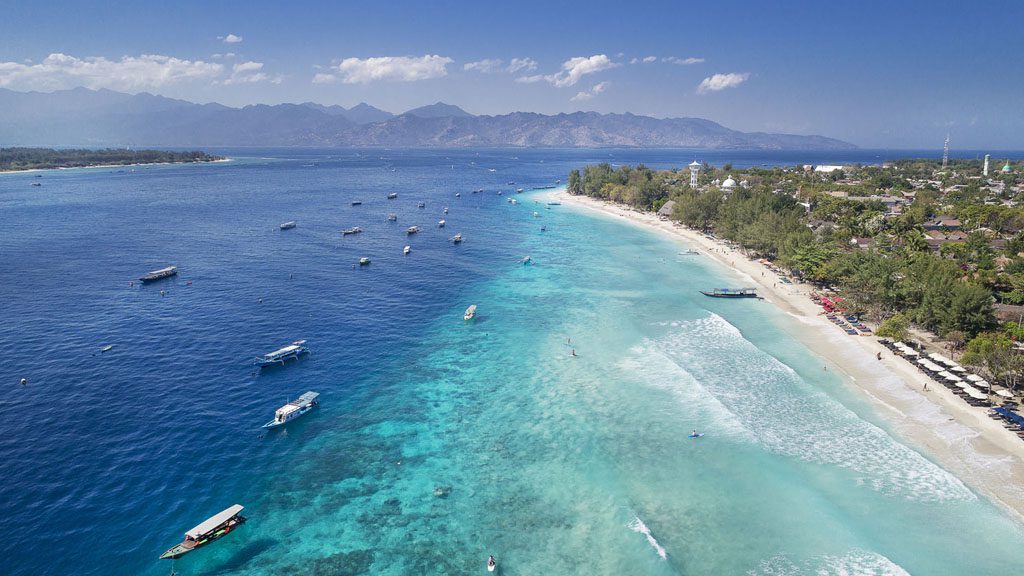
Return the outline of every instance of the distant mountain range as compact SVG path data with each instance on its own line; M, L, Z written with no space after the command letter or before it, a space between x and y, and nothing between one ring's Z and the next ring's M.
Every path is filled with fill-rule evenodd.
M379 146L438 147L668 147L755 149L851 149L853 144L821 136L739 132L700 118L658 118L628 114L602 114L591 112L550 115L520 112L495 116L473 115L452 104L438 103L395 115L364 103L348 108L313 103L246 106L238 109L214 103L200 104L144 93L132 95L113 91L80 88L49 93L0 90L0 146L133 146L137 147L280 146L366 147Z

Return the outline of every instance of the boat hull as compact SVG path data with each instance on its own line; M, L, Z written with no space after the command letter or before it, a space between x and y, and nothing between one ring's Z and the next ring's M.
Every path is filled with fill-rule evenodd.
M718 293L703 291L701 291L702 294L709 297L718 298L730 298L734 299L741 298L756 298L758 297L756 293Z
M245 522L246 518L241 516L237 516L223 526L207 536L192 543L183 542L176 545L161 554L160 559L176 559L194 550L218 539L226 535Z

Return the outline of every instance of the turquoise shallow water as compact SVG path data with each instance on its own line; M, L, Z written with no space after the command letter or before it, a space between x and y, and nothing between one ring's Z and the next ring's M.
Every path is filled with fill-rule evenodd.
M187 528L235 501L245 504L250 521L235 533L176 562L179 574L482 574L487 554L498 556L501 574L1004 574L1024 559L1022 526L890 433L866 404L790 334L800 326L766 302L708 300L696 290L737 280L705 258L677 256L682 245L640 229L561 206L545 207L528 191L514 207L495 191L550 182L581 159L549 153L410 152L379 158L277 155L215 167L171 167L135 174L77 171L43 178L51 197L32 196L20 189L27 176L0 180L0 202L11 223L2 243L4 346L23 350L0 365L4 381L31 372L33 385L3 392L3 461L19 463L0 490L5 559L11 573L166 574L171 565L154 559ZM323 406L283 432L260 437L258 427L283 400L309 388L323 392ZM254 377L246 360L300 335L309 338L315 352L309 360ZM128 289L123 280L169 259L183 267L183 277L155 290ZM472 162L499 167L495 173L451 176ZM360 237L341 239L336 229L355 224L367 230ZM430 227L445 204L452 208L445 231ZM425 231L410 241L399 231L415 221ZM477 320L464 323L461 313L470 302L479 305ZM276 232L277 221L300 220L293 234ZM369 270L350 267L360 254L374 257ZM387 211L400 211L398 231L382 220ZM444 241L458 230L467 235L461 248ZM98 343L117 342L114 352L97 356ZM697 441L686 437L695 428L707 433Z

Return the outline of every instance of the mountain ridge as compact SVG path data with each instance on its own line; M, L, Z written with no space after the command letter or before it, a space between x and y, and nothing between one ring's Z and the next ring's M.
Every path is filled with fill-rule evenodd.
M735 131L708 119L681 117L663 119L629 113L566 112L550 115L533 112L514 112L496 115L473 115L454 105L438 102L396 115L362 102L351 108L307 102L300 104L257 104L234 108L215 103L201 104L142 92L134 95L107 90L76 89L51 92L18 92L0 88L0 145L19 146L303 146L348 147L398 146L419 147L627 147L760 149L853 149L853 144L824 136Z

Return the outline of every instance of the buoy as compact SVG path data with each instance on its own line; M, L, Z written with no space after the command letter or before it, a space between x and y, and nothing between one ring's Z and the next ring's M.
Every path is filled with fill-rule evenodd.
M28 382L27 378L21 378L20 383L20 384L24 386L28 384Z
M160 294L162 297L165 296L166 293L163 289L162 291L161 289Z

